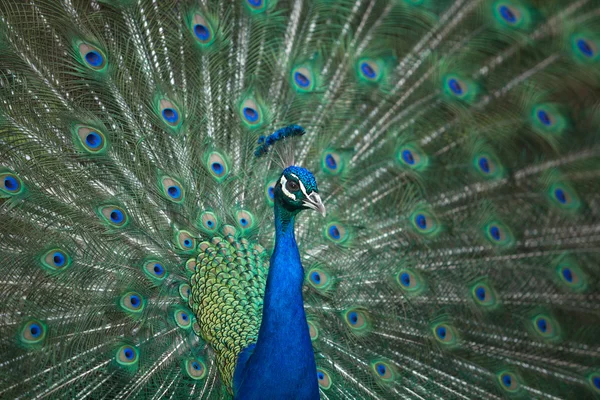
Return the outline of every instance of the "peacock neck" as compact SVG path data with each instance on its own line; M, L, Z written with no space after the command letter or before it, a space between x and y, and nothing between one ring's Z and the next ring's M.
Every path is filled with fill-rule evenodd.
M274 256L278 249L282 250L295 250L294 254L296 255L297 265L302 269L300 258L294 232L295 224L295 219L298 212L288 210L278 202L274 205L275 227L275 249L272 257L271 258L272 261L280 261L277 259L274 260Z
M276 204L275 209L275 247L271 258L264 299L263 317L261 325L261 332L263 326L267 327L271 326L275 327L282 319L291 319L290 310L299 310L304 317L302 290L302 284L304 275L294 231L297 212L288 211L283 206ZM300 318L294 318L292 322L297 323ZM307 323L304 318L304 326Z
M262 320L256 345L246 363L241 384L236 393L236 398L271 398L318 399L319 395L314 355L303 305L302 286L304 275L294 232L294 224L297 213L286 209L276 202L275 207L275 247L271 258L264 298Z

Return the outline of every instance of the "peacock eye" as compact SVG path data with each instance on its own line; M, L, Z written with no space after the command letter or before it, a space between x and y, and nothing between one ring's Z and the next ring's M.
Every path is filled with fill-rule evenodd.
M286 189L291 192L299 190L299 185L297 182L293 181L289 180L291 181L287 181L286 185Z

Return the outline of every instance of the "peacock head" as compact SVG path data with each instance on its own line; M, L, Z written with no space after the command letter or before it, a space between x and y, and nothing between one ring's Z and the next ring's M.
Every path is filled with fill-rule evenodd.
M318 193L316 179L310 171L304 168L296 166L288 166L282 173L274 189L274 200L290 212L296 213L304 209L312 209L318 211L321 215L325 216L325 208Z

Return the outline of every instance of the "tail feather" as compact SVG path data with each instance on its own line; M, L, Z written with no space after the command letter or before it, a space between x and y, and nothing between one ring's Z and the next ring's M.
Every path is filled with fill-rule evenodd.
M0 397L229 398L236 353L255 340L267 266L264 260L273 246L272 191L278 171L277 158L255 158L256 140L292 123L305 127L306 135L295 139L295 162L313 170L329 213L324 221L315 215L301 215L296 232L305 269L305 307L318 365L317 376L323 398L416 398L589 397L600 393L598 338L598 180L600 160L598 106L599 8L593 1L344 1L161 2L49 1L0 4L0 260L2 300ZM226 326L235 333L222 334L228 294L247 305L234 311L249 321ZM209 269L229 292L195 290L208 282ZM243 278L242 259L254 264L252 277ZM213 249L209 257L198 256L197 246ZM217 242L229 238L233 247L223 250ZM213 314L203 302L210 291ZM204 258L214 263L198 268Z

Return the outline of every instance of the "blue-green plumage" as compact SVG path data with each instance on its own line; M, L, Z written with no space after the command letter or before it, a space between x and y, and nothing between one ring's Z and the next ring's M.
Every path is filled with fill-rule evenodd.
M311 173L303 168L292 166L285 169L275 189L274 200L275 246L271 257L268 276L264 295L263 314L257 341L250 350L246 348L243 363L238 360L234 377L234 391L236 398L245 399L280 398L319 399L316 366L302 299L302 286L304 279L304 273L294 233L296 215L304 208L303 202L310 201L312 206L325 210L319 201L312 201L309 196L317 191L316 181ZM307 197L303 192L302 187L306 188Z
M594 0L235 0L231 1L151 0L40 0L0 4L0 398L241 398L406 399L600 398L599 312L600 128L600 7Z

